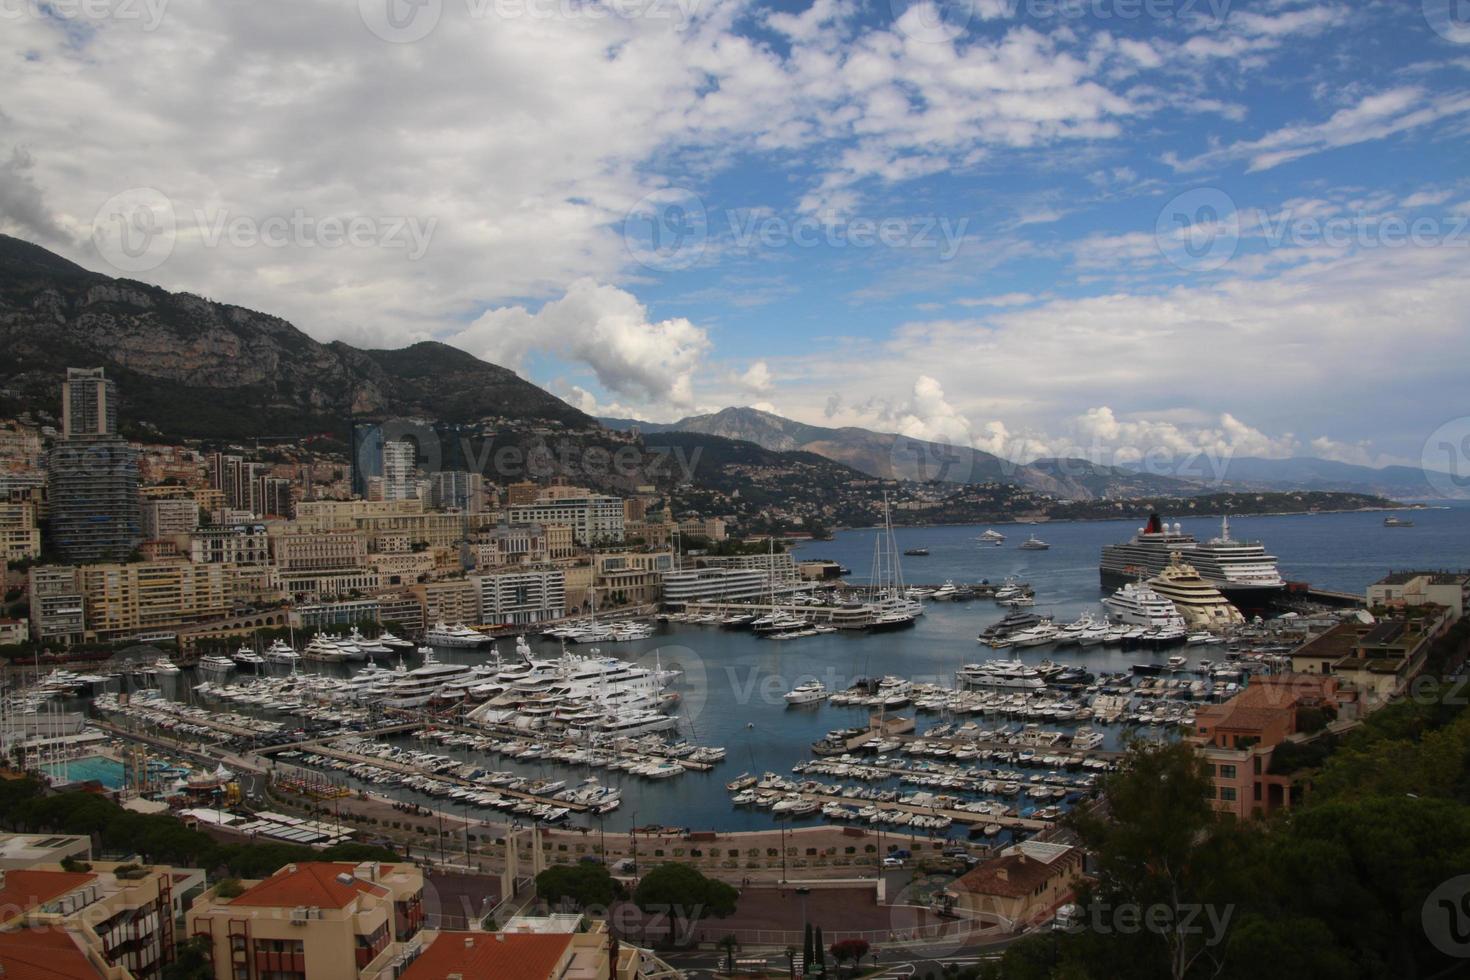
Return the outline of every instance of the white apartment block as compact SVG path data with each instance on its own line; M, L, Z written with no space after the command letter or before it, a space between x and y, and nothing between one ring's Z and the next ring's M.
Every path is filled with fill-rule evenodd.
M624 510L622 498L592 494L558 499L542 499L532 503L513 506L508 509L508 518L511 524L534 524L567 526L571 528L574 541L584 547L588 546L621 543L624 537Z
M667 604L681 604L703 601L731 601L756 600L768 594L769 589L767 572L755 569L721 568L702 568L667 572L663 575L662 590L662 601Z
M151 500L143 502L141 514L143 534L146 539L153 540L180 535L190 535L199 525L199 507L192 497L178 497Z
M415 480L416 448L412 442L404 441L387 441L382 446L382 496L385 501L403 500L417 497Z
M566 600L565 574L559 569L529 569L480 575L472 578L480 593L480 621L487 624L496 623L527 624L562 618L565 614Z

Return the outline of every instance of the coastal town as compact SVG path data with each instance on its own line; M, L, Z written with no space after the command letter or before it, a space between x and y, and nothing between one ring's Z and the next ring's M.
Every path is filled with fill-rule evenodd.
M78 954L109 976L160 977L184 956L225 969L243 948L260 970L373 977L470 966L496 976L504 957L544 957L546 975L672 977L725 942L752 974L804 938L781 910L794 894L846 905L820 923L833 950L883 949L902 963L969 948L998 965L1016 940L1067 926L1095 886L1087 819L1147 753L1186 752L1197 767L1201 800L1217 818L1264 823L1313 803L1313 785L1339 744L1465 669L1470 572L1393 570L1358 595L1286 581L1262 545L1222 531L1206 542L1157 517L1097 557L1103 601L1069 622L1047 611L1046 587L1015 579L914 584L932 549L901 546L888 500L874 542L868 575L816 554L810 534L743 534L740 514L673 510L655 483L620 496L551 475L500 483L479 472L424 466L442 452L379 422L352 427L350 454L132 442L119 435L120 386L101 369L73 368L60 380L60 416L28 414L4 428L7 546L6 691L0 737L28 807L87 796L110 808L88 835L9 835L10 876L36 892L19 922L57 922L83 939ZM742 653L922 635L940 615L976 622L978 646L1000 654L933 675L889 659L874 676L844 678L816 656L745 703L717 662ZM809 746L772 744L787 772L751 770L737 729L698 721L698 705L732 700L752 717L834 725ZM650 900L666 862L732 890L721 919L660 918ZM1042 562L1065 525L1030 521L964 538L976 555L1032 553ZM666 787L712 781L736 819L681 818ZM221 878L199 848L292 853L291 861ZM143 851L114 838L111 824L144 815L172 839ZM121 952L106 923L144 916L155 925ZM1413 520L1358 511L1393 533ZM71 823L11 821L59 834Z
M0 980L1445 980L1470 977L1470 209L1470 0L288 0L0 0Z

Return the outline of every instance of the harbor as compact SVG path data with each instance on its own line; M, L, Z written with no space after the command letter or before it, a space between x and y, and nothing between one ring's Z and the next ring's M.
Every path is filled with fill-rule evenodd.
M928 565L950 581L989 581L1017 588L1028 601L1007 607L992 596L963 602L926 599L911 628L893 632L834 630L788 646L726 618L760 612L760 604L725 603L627 625L616 642L573 642L566 636L504 637L470 647L439 647L428 658L414 649L350 660L282 660L209 672L142 658L122 667L102 665L82 680L57 671L39 674L74 705L110 721L110 731L179 744L308 786L325 799L383 793L414 807L446 806L484 820L530 820L562 826L622 830L676 813L681 825L724 832L826 822L1001 842L1045 827L1090 794L1130 738L1170 739L1192 722L1194 711L1281 667L1285 653L1333 619L1330 612L1237 623L1212 642L1086 641L1086 631L1109 621L1096 580L1096 557L1072 560L1069 530L1102 541L1119 537L1116 524L1049 527L1050 550L1019 554L975 542L976 529L902 529L897 537L930 536ZM996 643L995 629L1026 615L1053 624L1058 634L1034 645ZM640 721L627 735L609 730L596 696L620 695L648 706L620 714ZM737 802L727 786L745 774L781 774L766 798ZM780 606L804 614L864 587L859 579ZM846 532L854 547L872 546L871 532ZM1353 518L1339 515L1310 519L1318 528ZM463 708L431 695L459 690ZM388 692L416 686L425 695L393 698ZM805 545L830 553L838 541ZM580 688L551 690L578 676Z

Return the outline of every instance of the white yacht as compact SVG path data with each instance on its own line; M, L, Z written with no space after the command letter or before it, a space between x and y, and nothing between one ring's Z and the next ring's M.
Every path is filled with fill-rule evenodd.
M202 657L199 663L200 670L207 673L221 674L233 671L236 665L234 660L223 654L210 654Z
M395 652L404 653L412 652L415 648L412 642L401 638L390 632L385 630L377 638L377 643L390 649Z
M1022 550L1031 550L1036 551L1049 549L1050 545L1032 534L1029 538L1018 547Z
M931 598L937 601L948 601L954 599L959 590L952 580L946 580L944 584L932 593Z
M1112 595L1102 601L1112 621L1152 629L1183 630L1185 625L1173 602L1143 583L1130 583L1124 585Z
M368 658L377 657L387 657L395 653L393 649L379 639L374 640L364 637L354 625L346 641L356 646L358 650Z
M993 542L997 544L1001 543L1006 539L1005 535L992 529L988 529L979 536L978 540L986 542Z
M802 705L820 702L828 697L829 693L823 684L818 680L813 679L799 684L794 687L783 696L787 703L791 705Z
M1209 628L1227 628L1244 622L1244 617L1237 608L1228 601L1220 591L1201 577L1193 566L1183 561L1177 552L1166 568L1148 581L1149 587L1172 602L1190 629Z
M431 646L450 648L477 648L492 642L491 638L480 632L460 624L449 625L440 622L425 632L425 642Z
M965 686L1008 690L1036 690L1044 687L1045 683L1038 671L1019 662L1008 660L991 660L978 664L967 664L956 673L957 679Z
M1018 649L1045 645L1056 641L1062 631L1049 621L1044 621L1029 629L1017 632L1010 637L1011 646Z
M301 659L300 655L289 645L280 639L276 639L267 647L262 656L266 662L271 663L293 665Z
M233 656L233 662L243 668L256 669L267 661L247 645L243 644Z
M340 663L349 660L348 652L339 644L337 640L322 633L318 632L311 639L301 654L302 658L313 661L325 663Z
M408 670L400 666L394 670L395 677L388 684L383 702L387 708L410 708L423 706L433 699L437 691L449 681L470 674L470 668L466 665L439 662L430 651L421 666Z
M167 656L160 658L143 670L143 673L157 675L177 675L181 673L180 668L172 662Z

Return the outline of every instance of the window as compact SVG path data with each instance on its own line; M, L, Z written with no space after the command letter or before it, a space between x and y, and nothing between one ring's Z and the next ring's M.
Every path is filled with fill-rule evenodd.
M1237 794L1235 788L1231 787L1221 787L1220 792L1220 800L1228 802L1234 802L1237 798Z
M1222 764L1219 768L1219 774L1222 779L1232 780L1237 777L1237 766Z

